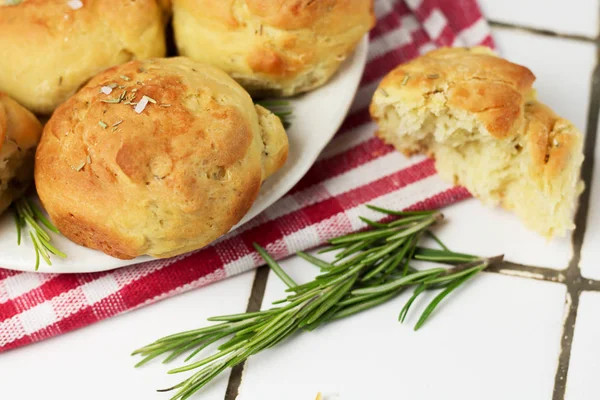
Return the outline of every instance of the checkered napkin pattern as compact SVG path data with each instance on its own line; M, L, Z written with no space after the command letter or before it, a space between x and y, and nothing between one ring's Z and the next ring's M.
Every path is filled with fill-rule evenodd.
M367 65L355 100L348 116L340 130L309 172L288 194L255 219L206 248L196 252L165 260L159 260L106 272L62 275L26 273L0 269L0 351L11 349L58 335L160 300L249 270L261 264L261 259L252 248L252 243L257 242L279 259L298 251L318 246L330 238L363 228L359 215L381 218L363 206L368 203L395 209L425 209L438 208L468 197L466 189L448 186L437 177L432 160L416 157L408 159L374 137L375 125L369 120L368 107L373 93L382 77L397 65L439 46L470 46L482 44L493 47L490 30L474 0L375 0L375 8L378 24L370 34L370 45Z

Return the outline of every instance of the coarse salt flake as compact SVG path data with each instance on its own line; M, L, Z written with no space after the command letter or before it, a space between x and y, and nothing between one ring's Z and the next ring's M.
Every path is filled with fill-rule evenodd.
M107 95L111 94L111 93L113 89L111 87L107 86L103 86L101 89L101 92Z
M77 10L83 7L83 4L81 0L71 0L67 2L67 3L70 8L74 10Z
M135 112L139 114L142 113L148 104L149 102L148 98L145 95L138 103L135 108Z

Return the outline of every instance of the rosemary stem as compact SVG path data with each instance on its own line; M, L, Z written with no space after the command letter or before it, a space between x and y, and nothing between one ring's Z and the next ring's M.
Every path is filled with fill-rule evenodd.
M325 323L350 316L389 301L402 293L410 286L414 287L413 294L400 311L398 318L403 323L418 296L431 289L442 289L421 314L414 330L421 328L442 300L457 288L493 263L501 261L502 257L481 258L467 254L451 252L433 233L429 234L442 249L431 249L418 247L419 240L434 224L442 219L442 214L436 211L412 212L395 211L369 205L372 210L400 218L388 223L376 222L366 218L361 218L372 230L353 233L332 239L329 246L318 253L337 251L334 262L328 262L305 252L299 252L298 256L321 269L320 275L308 282L298 285L265 250L256 243L254 247L273 271L287 286L286 297L273 303L278 305L267 310L214 317L208 320L220 322L216 325L168 336L138 350L133 354L141 354L144 358L138 366L165 353L164 362L169 362L183 353L192 350L186 362L210 345L227 338L212 355L170 370L169 374L197 370L193 375L167 390L177 390L172 399L187 399L226 369L242 363L249 357L278 344L300 330L311 331ZM454 267L417 270L409 265L414 259L449 264Z

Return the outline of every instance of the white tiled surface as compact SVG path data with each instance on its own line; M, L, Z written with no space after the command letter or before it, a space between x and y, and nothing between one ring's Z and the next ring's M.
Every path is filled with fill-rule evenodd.
M581 294L576 324L574 339L572 344L571 359L567 381L567 390L565 396L565 400L591 400L600 399L600 381L598 378L600 375L600 325L599 321L600 299L600 293L596 292L585 292Z
M561 33L581 35L594 38L598 35L598 16L599 0L484 0L479 0L484 15L491 20Z
M591 196L589 205L586 232L582 250L580 265L582 275L587 278L600 280L600 140L597 139L595 154L595 159L593 177L593 186L587 190L591 190Z
M491 274L483 274L449 297L418 333L412 331L421 302L415 304L407 324L398 324L397 315L408 295L373 310L296 337L249 360L238 400L313 400L318 390L326 394L324 400L353 400L403 398L418 400L445 399L551 399L564 315L565 285ZM183 376L167 376L168 367L156 362L136 371L132 366L138 360L128 355L132 350L163 335L205 325L206 316L244 311L254 275L248 273L77 331L0 355L0 399L32 400L58 398L67 400L142 399L165 399L170 397L153 391L178 382ZM585 132L591 72L596 62L594 44L504 29L493 30L501 55L531 68L536 75L539 97ZM509 261L558 269L565 268L572 256L570 237L548 243L524 229L515 218L501 210L489 210L472 199L444 210L450 222L438 231L451 248L491 256L503 252ZM592 37L597 35L599 0L480 0L486 14L494 20ZM566 393L566 400L595 400L600 398L600 363L599 325L600 293L582 293ZM600 280L600 187L593 187L587 234L581 258L582 274ZM310 278L317 270L296 258L281 263L299 282ZM223 375L194 398L223 400L228 374ZM270 276L264 305L282 296L283 286L275 276ZM596 183L600 178L600 162L596 162ZM600 161L600 140L596 153Z
M254 271L209 286L168 299L125 315L106 320L87 328L62 335L0 355L0 400L40 400L49 399L82 400L133 399L145 400L169 398L165 393L157 393L155 389L167 388L179 382L184 375L166 375L168 367L156 361L138 369L132 367L141 359L128 355L134 350L163 336L184 330L193 329L206 324L206 318L219 314L237 313L245 311L254 276ZM202 392L202 400L223 400L229 375L225 373ZM175 359L173 366L178 365Z
M432 317L417 333L411 330L426 300L414 303L412 312L404 324L397 323L397 316L409 294L379 307L347 319L335 322L309 333L302 333L251 359L246 367L238 400L271 399L312 400L319 391L331 396L337 394L340 400L391 399L443 399L480 400L507 399L548 400L552 393L559 349L565 294L564 285L493 274L482 274L460 291L449 296ZM306 282L316 273L316 269L293 257L281 264L297 282ZM263 307L282 297L284 285L275 275L270 275Z

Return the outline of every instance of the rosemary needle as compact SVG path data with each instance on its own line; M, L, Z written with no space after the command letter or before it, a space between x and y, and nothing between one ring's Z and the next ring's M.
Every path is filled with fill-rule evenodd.
M398 319L400 322L404 322L410 308L414 301L423 291L427 289L427 285L425 283L421 283L415 290L413 294L402 309L401 310Z
M452 264L455 263L462 263L476 261L478 257L466 254L458 253L453 253L449 255L448 251L444 250L432 249L420 247L416 247L414 258L418 260L434 262L441 260L443 262Z
M367 205L367 208L376 211L386 214L391 215L404 217L411 216L419 216L430 215L436 212L437 211L401 211L391 210L372 205Z
M303 259L319 268L321 272L314 280L298 285L263 248L254 243L255 248L272 270L288 287L286 297L273 303L274 307L267 310L214 317L208 320L220 323L211 326L167 336L133 352L144 358L135 366L140 366L157 357L165 355L164 362L168 362L191 350L185 362L194 359L200 352L218 341L228 337L211 355L168 372L196 371L177 385L160 391L176 391L172 400L187 399L222 372L243 362L251 356L277 344L299 331L310 331L325 323L350 316L389 301L411 286L416 286L414 293L400 312L399 321L404 321L412 304L418 296L430 289L443 289L423 311L414 329L419 329L429 318L441 301L453 291L492 263L500 261L502 257L483 258L451 251L434 237L442 249L430 249L418 247L419 240L443 216L437 211L404 212L369 206L373 210L398 218L392 222L382 223L362 218L373 229L332 239L329 247L320 252L338 251L332 263L303 252L296 253ZM409 265L414 259L454 265L451 269L439 268L417 270Z
M466 281L485 268L484 266L483 266L456 280L449 284L447 288L434 298L434 299L427 307L424 311L413 329L416 331L422 326L429 316L441 301L451 292L461 285Z
M314 265L318 266L319 267L323 270L328 270L333 268L335 267L331 264L325 261L311 255L307 253L301 251L297 253L297 255Z
M293 279L282 269L270 255L261 247L258 244L254 243L254 246L257 251L278 277L289 287L293 287L297 286Z
M449 251L449 249L433 232L427 229L426 234L429 236L444 250L447 251Z
M21 244L22 233L23 229L28 228L29 232L29 236L33 244L36 256L35 267L36 272L39 268L41 258L48 266L52 265L51 258L51 254L65 259L67 255L55 247L51 242L51 237L45 229L55 233L59 233L58 229L46 218L36 204L24 197L15 201L13 206L17 231L17 245Z

